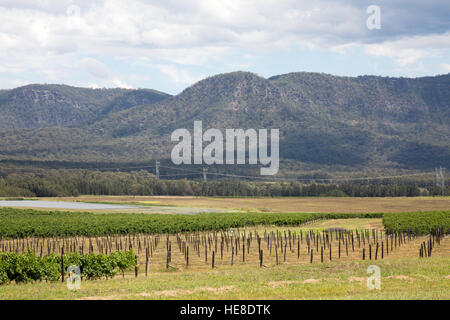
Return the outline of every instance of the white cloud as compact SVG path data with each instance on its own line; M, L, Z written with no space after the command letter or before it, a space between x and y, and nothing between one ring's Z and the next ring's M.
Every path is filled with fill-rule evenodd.
M173 50L183 50L182 58L187 61L197 61L197 57L211 56L230 48L256 48L288 45L294 43L314 43L323 45L331 41L340 42L339 37L345 38L357 34L362 34L366 31L361 27L364 15L348 5L336 4L321 1L322 6L312 6L306 1L253 1L230 0L225 2L217 0L195 0L185 4L164 1L104 0L91 3L83 1L72 2L66 1L64 6L51 1L42 1L36 4L31 1L22 1L16 6L8 1L9 7L0 8L0 47L23 52L27 49L42 51L52 51L63 54L79 51L96 55L107 52L113 55L125 52L129 56L139 56L144 52L148 57L178 63L181 57L175 53L165 54ZM80 15L67 15L67 11L75 4L80 8Z
M94 83L90 83L86 85L86 87L94 89L98 89L101 88L98 84Z
M351 42L353 43L348 43L341 45L332 46L330 49L332 51L340 54L344 54L349 50L356 48L359 48L361 45L357 43Z
M100 78L108 78L110 77L110 73L105 65L99 61L93 58L88 57L81 60L79 64L84 69L89 73L94 76Z
M168 76L173 82L183 84L190 84L200 80L206 76L194 76L190 74L186 71L177 66L171 65L156 65L156 68Z
M325 0L310 1L304 0L227 0L193 0L189 1L167 0L141 1L135 0L1 0L0 5L0 71L11 73L27 72L42 75L43 81L64 81L80 67L99 80L86 79L86 83L97 82L101 85L113 85L113 79L129 79L129 75L115 74L102 62L103 57L109 57L108 61L119 60L127 64L158 65L158 69L177 83L189 84L200 78L189 73L181 65L202 66L209 64L219 65L230 51L237 50L256 52L263 50L285 50L292 46L327 49L335 52L344 53L351 48L363 46L367 54L388 57L395 60L400 66L410 66L431 53L450 47L448 34L411 36L390 32L388 22L395 20L396 13L405 11L402 6L389 3L389 11L383 17L381 33L370 33L366 27L366 7L355 0L349 2ZM435 21L434 25L448 25L445 10L441 10L443 20ZM408 6L408 13L402 21L421 12L412 11L415 7ZM232 61L233 66L243 61Z
M381 56L393 58L400 66L404 66L412 64L424 56L425 52L423 50L407 48L403 48L399 47L394 43L386 43L384 44L374 44L365 46L366 53L376 56Z
M441 63L441 67L446 71L444 72L450 72L450 64L444 63L442 65Z
M432 35L408 37L403 38L395 41L391 41L378 44L373 44L365 45L365 52L372 55L388 57L393 59L401 66L407 66L416 62L420 59L426 56L438 54L442 50L450 48L450 32L437 35Z
M133 87L132 86L125 83L118 79L114 79L113 81L112 79L112 82L116 87L128 89L133 89Z

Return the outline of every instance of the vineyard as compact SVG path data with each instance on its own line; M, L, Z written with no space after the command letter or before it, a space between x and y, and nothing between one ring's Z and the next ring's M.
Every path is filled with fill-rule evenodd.
M32 250L28 249L28 251L20 253L12 252L4 252L0 253L0 284L5 284L14 281L17 283L23 282L42 281L56 281L64 279L65 271L71 266L77 266L80 270L80 278L89 280L114 277L119 271L123 273L136 264L135 256L132 250L123 252L119 250L108 255L100 254L82 254L75 252L71 252L68 254L61 253L61 255L53 253L43 256L36 256Z
M383 223L386 229L390 232L411 232L418 235L429 234L438 229L442 230L442 232L448 234L450 231L450 211L436 211L434 212L424 212L402 213L389 213L383 214Z
M271 268L281 265L321 264L342 261L387 260L399 258L425 258L436 255L445 257L449 250L450 211L417 212L409 213L366 213L362 214L324 213L212 213L192 215L134 214L122 214L118 213L102 214L71 212L56 212L5 208L0 210L0 284L41 281L59 281L68 276L67 267L71 265L79 266L82 279L112 278L120 272L124 276L147 276L154 272L228 267L249 265L261 268ZM331 219L347 220L354 218L376 218L383 221L384 229L351 229L340 228L322 229L305 229L309 224Z
M438 228L442 229L444 233L448 233L450 229L450 211L442 211L407 213L362 213L356 214L334 213L207 213L192 215L143 214L122 214L118 213L100 214L76 212L44 211L4 208L0 210L0 237L7 238L70 236L96 236L120 234L155 234L221 230L259 225L296 226L312 221L324 219L369 218L382 218L387 231L426 234Z
M291 265L332 263L338 261L354 261L395 259L399 257L417 257L424 258L433 255L444 255L450 248L449 238L439 233L428 236L417 236L411 233L398 232L389 234L383 231L373 230L354 230L350 231L338 229L318 231L286 227L273 229L249 228L231 230L227 232L221 231L147 235L149 234L103 236L97 237L36 238L8 239L0 240L0 283L40 281L57 281L64 278L68 266L75 265L80 268L82 279L112 278L120 271L124 276L126 271L135 266L132 276L145 275L163 270L183 270L209 268L215 269L225 266L236 266L251 265L262 268L269 268L284 264Z
M0 213L0 237L18 238L34 236L39 237L66 236L96 236L118 234L153 234L218 230L248 226L261 225L293 226L320 219L357 218L381 218L381 214L364 213L360 214L322 213L250 213L246 214L238 213L205 213L192 215L142 214L124 214L118 213L102 214L71 212L27 210L7 208L1 208Z

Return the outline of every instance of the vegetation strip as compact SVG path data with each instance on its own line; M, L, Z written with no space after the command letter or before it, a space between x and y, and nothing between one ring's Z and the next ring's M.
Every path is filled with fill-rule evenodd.
M346 213L206 213L193 215L133 214L110 213L106 214L97 214L86 212L72 212L27 210L8 208L1 208L0 213L0 236L4 238L42 237L61 236L97 236L115 234L133 234L144 233L148 234L169 233L215 230L225 230L231 228L259 225L293 226L320 219L371 218L382 218L386 228L391 231L406 231L422 233L426 233L438 228L442 229L444 233L448 233L450 222L450 211L436 211L424 213L401 213L397 214L367 213L352 214Z
M401 213L387 213L383 214L383 224L388 232L406 232L413 233L417 235L428 234L432 233L436 230L441 230L442 233L447 234L450 232L450 211L434 211L430 212L423 212Z
M18 282L47 281L59 281L61 278L61 270L66 270L69 266L74 265L80 268L80 278L85 278L90 280L99 279L103 277L110 278L114 277L119 271L123 273L128 269L135 265L135 255L132 250L125 252L119 251L113 252L109 255L101 254L86 254L84 255L74 252L63 255L64 259L62 263L62 256L54 253L41 257L37 256L30 249L27 253L4 252L0 253L0 284L6 284L12 281Z

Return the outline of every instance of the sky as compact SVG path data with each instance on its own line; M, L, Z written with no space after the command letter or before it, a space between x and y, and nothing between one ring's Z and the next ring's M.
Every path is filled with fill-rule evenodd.
M240 70L253 72L264 77L299 71L318 72L347 76L370 75L416 77L450 73L450 2L446 0L335 0L331 1L319 0L176 0L0 0L0 88L8 89L32 83L57 83L83 87L102 88L118 87L129 88L150 88L173 94L177 94L197 81L216 74Z

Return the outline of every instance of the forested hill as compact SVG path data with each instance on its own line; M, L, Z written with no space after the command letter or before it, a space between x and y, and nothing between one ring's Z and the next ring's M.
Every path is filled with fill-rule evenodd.
M44 128L58 126L79 126L112 112L120 111L138 105L158 102L168 97L169 95L158 91L145 89L134 90L118 89L98 89L80 88L63 85L43 85L35 84L21 87L11 90L0 90L0 129Z
M193 120L203 120L203 128L280 128L280 153L283 158L296 162L325 166L341 165L354 167L433 168L440 165L450 166L450 75L418 78L392 78L371 76L341 77L316 73L291 73L266 79L249 72L234 72L210 77L195 84L174 97L153 90L87 89L55 85L33 85L0 92L0 159L64 160L77 161L146 161L157 158L169 159L171 149L170 134L175 128L193 129Z

